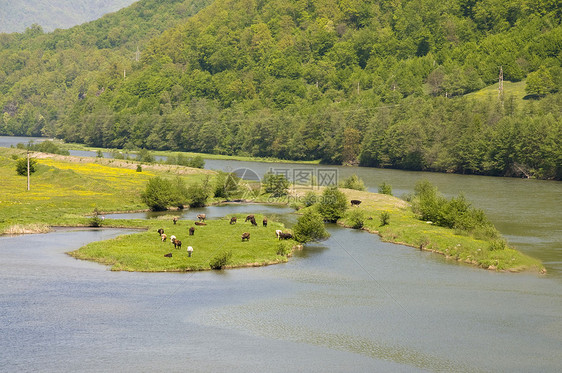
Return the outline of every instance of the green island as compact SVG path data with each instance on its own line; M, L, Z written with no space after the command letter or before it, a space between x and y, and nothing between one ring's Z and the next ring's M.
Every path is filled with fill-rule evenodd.
M294 240L278 241L274 230L285 229L280 223L270 221L266 229L261 224L262 215L255 215L259 226L252 226L239 215L237 224L229 225L230 217L221 219L207 218L205 226L197 226L191 221L180 219L175 225L170 214L160 219L143 220L107 219L100 222L98 214L113 212L146 211L142 196L149 181L158 178L178 180L187 185L211 184L222 176L214 171L159 164L142 164L142 171L135 161L63 156L43 153L33 153L37 170L31 175L31 190L26 191L26 178L16 173L16 163L26 155L22 149L0 149L0 176L4 182L0 192L0 234L14 234L46 232L53 226L83 227L92 226L137 228L146 231L126 235L107 241L93 243L69 254L77 258L91 260L111 266L111 270L144 271L183 271L265 265L284 262L298 244ZM362 216L360 228L380 235L384 241L393 242L439 253L458 261L497 271L528 271L545 272L541 262L507 246L496 247L494 240L469 234L423 221L413 211L410 203L389 195L341 188L348 204L350 200L361 200L361 205L348 207L338 224L358 228L355 223L358 213ZM310 193L309 189L295 187L288 190L290 194L277 198L278 203L289 203L303 213L315 206L305 207L302 203ZM172 234L182 241L182 249L176 249L169 241ZM207 204L224 203L225 197L208 197ZM263 202L271 200L272 193L262 193L256 201ZM157 231L161 227L169 237L163 243ZM251 234L250 241L242 242L241 236L245 231ZM187 246L194 247L193 257L188 258ZM188 228L195 226L195 234L188 237ZM386 224L382 225L381 212L387 216ZM317 188L316 194L323 193L323 189ZM172 258L163 256L172 252Z

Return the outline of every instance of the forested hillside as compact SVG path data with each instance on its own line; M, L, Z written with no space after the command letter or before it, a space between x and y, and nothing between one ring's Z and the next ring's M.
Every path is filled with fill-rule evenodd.
M24 0L12 1L0 0L0 32L22 32L28 27L34 24L38 24L45 30L51 31L57 28L68 28L85 22L94 20L107 13L116 11L131 4L137 0L74 0L70 1L60 0Z
M94 23L73 29L74 44L57 34L6 36L1 53L9 57L0 70L0 98L4 111L0 134L48 134L95 146L187 150L214 153L271 156L287 159L320 159L328 163L495 175L512 175L562 179L562 36L560 0L496 0L411 0L379 1L339 0L216 0L200 12L144 43L152 33L128 33L130 25L112 34L122 17L114 17L112 27L94 27ZM77 76L58 93L36 82L42 78L28 72L31 59L43 70L49 60L40 46L50 45L62 68L58 82L68 80L69 68L81 54L96 50L100 57L89 61L89 75L78 68ZM507 91L496 99L482 100L463 96L497 82L501 67L505 81L526 81L526 100L517 99ZM137 41L140 46L140 62L132 59ZM60 54L59 42L66 46L70 58ZM22 53L34 54L41 57L18 60ZM122 49L110 55L105 48ZM45 106L45 97L51 97L51 106Z

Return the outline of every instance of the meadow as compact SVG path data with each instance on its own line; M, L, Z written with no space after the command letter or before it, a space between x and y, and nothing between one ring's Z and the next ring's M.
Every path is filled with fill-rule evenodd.
M147 210L147 206L142 203L140 196L150 178L156 176L171 178L180 177L188 184L216 175L211 171L178 166L158 165L142 165L142 172L136 172L137 163L133 161L60 156L34 153L38 162L37 171L31 176L31 191L26 191L26 178L15 173L16 158L24 156L24 151L17 149L0 149L0 176L2 183L0 190L0 234L45 232L52 226L91 226L94 210L104 213ZM130 220L106 219L102 226L141 228L148 231L92 244L71 254L77 258L93 260L110 265L113 270L144 271L180 271L209 269L211 261L218 255L232 253L226 267L270 264L284 262L296 244L292 241L280 245L273 231L285 228L279 223L270 222L268 227L251 227L249 223L230 225L227 219L209 220L207 226L197 227L195 236L187 236L187 230L193 222L180 220L175 226L170 220ZM354 226L354 218L361 217L363 229L379 235L383 240L441 254L451 259L491 270L512 271L530 270L544 273L544 268L540 261L525 255L510 247L496 247L493 240L438 226L418 219L407 202L392 196L341 188L348 200L357 199L363 202L357 207L350 207L338 223L348 227ZM297 207L306 190L295 187L289 197L279 198L277 202ZM174 249L170 242L161 242L156 230L163 227L170 238L172 234L184 243L181 250ZM273 202L269 195L262 194L254 202ZM249 242L242 242L241 235L244 231L252 234ZM388 214L388 224L382 226L380 217L383 212ZM187 246L194 247L194 257L187 258ZM163 257L171 252L172 258ZM211 199L209 203L221 201Z
M180 220L174 225L171 217L162 219L136 222L140 225L147 225L149 229L145 232L122 236L108 241L92 243L68 254L76 258L94 261L111 266L111 270L157 272L209 270L214 259L221 256L231 254L224 268L229 268L266 265L286 262L292 248L297 246L293 241L278 241L274 230L285 228L282 224L270 221L267 227L259 226L252 226L250 222L244 222L244 215L235 214L221 219L206 219L206 226L198 226L189 220ZM173 235L182 242L181 248L175 248L169 238ZM163 242L156 230L163 228L168 238ZM230 216L235 216L239 219L236 224L230 225ZM250 239L242 241L241 235L246 232L250 233ZM187 250L188 246L193 247L193 254L189 258ZM188 232L190 227L196 228L192 237ZM256 220L261 223L263 215L256 215ZM171 257L163 256L172 253ZM289 250L284 249L290 244Z

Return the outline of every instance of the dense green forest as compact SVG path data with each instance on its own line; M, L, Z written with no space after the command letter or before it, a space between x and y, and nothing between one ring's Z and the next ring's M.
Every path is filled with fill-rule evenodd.
M0 104L3 109L0 134L57 136L66 140L104 147L187 150L211 153L268 156L297 160L320 159L326 163L479 174L562 179L562 8L560 0L455 0L451 1L423 0L365 1L353 0L218 0L212 1L141 1L122 11L73 29L46 34L31 28L23 34L0 34ZM526 99L522 100L507 91L493 99L470 98L464 95L498 82L501 67L505 81L525 81Z
M109 12L113 12L131 4L137 0L74 0L70 1L60 0L19 0L17 1L3 1L0 8L0 32L21 32L33 24L37 24L41 25L43 29L51 31L57 28L68 28L85 22L94 20Z

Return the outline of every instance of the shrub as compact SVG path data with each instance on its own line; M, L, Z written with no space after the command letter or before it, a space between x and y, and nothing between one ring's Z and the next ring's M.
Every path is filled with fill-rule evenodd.
M143 193L141 193L141 199L152 211L161 211L165 210L175 202L175 193L173 185L169 180L158 177L152 177L148 182Z
M240 178L233 173L227 173L220 170L216 178L214 193L214 197L221 198L231 198L238 190Z
M318 203L318 211L324 220L330 222L336 222L339 218L343 217L348 206L348 203L345 194L336 187L327 187L324 191Z
M138 152L136 160L140 162L151 163L153 163L155 160L154 156L146 149L143 148Z
M490 251L494 251L503 250L506 248L507 248L507 244L505 240L503 239L498 239L491 241L488 247L489 252Z
M99 210L96 208L95 208L91 219L89 225L92 227L101 227L103 222L103 218L101 217L100 216Z
M101 150L97 150L96 155L98 158L103 158L104 156L102 151Z
M392 195L392 189L391 185L386 183L387 182L384 182L378 186L378 193L381 194Z
M382 211L380 215L380 226L385 226L390 224L390 214L386 211Z
M27 174L27 158L21 158L17 160L16 165L16 171L18 175L22 176L26 176ZM29 164L29 170L30 174L35 172L36 170L37 161L35 159L31 158L30 157Z
M304 214L298 218L297 224L293 227L293 232L295 240L304 243L312 241L316 241L324 239L329 237L329 234L325 228L322 216L318 213L312 210L306 210Z
M228 265L232 256L232 252L230 251L226 251L216 255L216 256L211 259L209 264L211 269L219 270L223 268Z
M190 207L201 207L205 206L207 201L209 197L209 183L208 178L201 183L194 183L190 185L187 189L186 194L188 201Z
M137 165L136 172L142 172L142 167L139 163L139 165Z
M318 198L315 192L311 191L308 191L303 198L303 202L305 206L305 207L309 207L313 205L317 202Z
M363 228L365 220L365 216L364 211L357 209L352 209L348 214L348 222L351 227L355 229L359 229Z
M273 197L279 197L287 195L289 186L289 182L285 176L281 174L277 175L269 172L264 175L263 181L263 185L266 193L271 193Z
M365 184L364 186L364 181L355 174L353 174L353 175L343 180L339 185L343 188L352 189L361 191L365 191L366 189Z
M277 246L277 255L283 256L287 257L291 255L293 248L293 244L290 242L284 241L280 241Z

